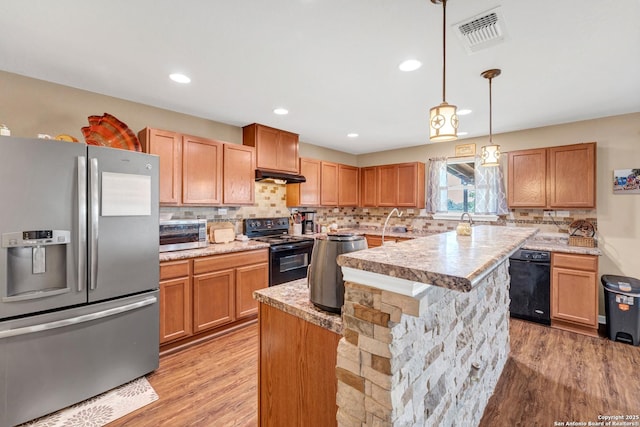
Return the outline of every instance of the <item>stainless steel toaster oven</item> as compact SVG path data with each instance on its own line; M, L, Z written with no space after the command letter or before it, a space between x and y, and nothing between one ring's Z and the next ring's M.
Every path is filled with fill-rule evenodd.
M160 245L159 250L162 252L200 248L208 246L207 223L207 219L178 219L172 220L160 221L159 228L159 241Z

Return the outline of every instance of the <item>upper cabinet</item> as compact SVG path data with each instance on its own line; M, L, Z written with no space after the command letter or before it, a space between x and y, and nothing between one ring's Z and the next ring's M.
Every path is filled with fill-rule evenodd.
M298 174L299 170L298 160L299 156L298 151L298 135L293 133L254 123L250 125L243 127L243 144L256 148L256 168Z
M182 169L183 175L183 190L182 199L183 205L206 205L222 203L222 176L223 154L223 142L183 135L182 139L183 147Z
M159 155L159 201L161 205L168 206L190 205L201 206L227 204L231 205L254 204L255 150L251 147L192 136L164 130L145 128L137 134L146 153Z
M300 158L300 174L306 178L306 182L299 184L287 184L287 206L291 207L306 206L358 206L359 169L353 166L305 158Z
M338 206L338 164L336 163L321 161L321 205L324 206Z
M300 158L300 175L305 176L306 182L297 184L287 184L286 190L287 206L295 207L298 206L320 206L321 165L321 160L305 158Z
M377 206L423 208L425 204L425 164L420 162L405 163L377 166L377 179L376 183L377 191ZM369 199L373 198L369 194Z
M252 205L255 200L254 190L255 182L255 150L253 147L237 144L224 144L223 171L224 171L223 188L223 203L226 205Z
M339 164L338 167L338 206L358 206L359 200L359 168L347 165Z
M530 150L510 151L508 159L508 203L510 208L565 208L569 209L582 208L595 208L596 204L595 176L596 172L596 143L585 143L571 145Z
M538 207L542 208L546 207L546 188L547 172L546 149L540 149L524 150L509 152L508 157L508 203L510 208L523 207Z
M364 207L373 207L377 206L377 177L378 169L375 165L370 167L366 167L360 168L360 205Z
M549 208L596 208L596 187L595 183L596 169L596 143L587 143L566 146L552 147L548 148L549 192Z

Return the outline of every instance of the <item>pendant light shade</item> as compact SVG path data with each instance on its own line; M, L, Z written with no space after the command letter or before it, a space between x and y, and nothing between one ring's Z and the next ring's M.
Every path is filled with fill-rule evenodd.
M457 139L458 119L456 112L457 106L446 103L446 6L447 0L430 0L435 4L442 4L443 10L443 23L442 27L443 43L443 67L442 90L442 103L439 105L430 109L430 140L434 142L452 141Z
M443 102L443 103L430 109L430 141L437 142L451 141L457 139L458 118L456 112L456 106Z
M500 145L493 144L492 137L492 79L500 75L502 71L499 69L492 69L482 72L481 76L489 80L489 144L485 146L481 147L481 166L498 166L500 157Z

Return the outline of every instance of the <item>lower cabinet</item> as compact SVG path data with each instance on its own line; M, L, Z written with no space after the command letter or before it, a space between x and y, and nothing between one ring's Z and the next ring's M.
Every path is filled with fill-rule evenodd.
M160 281L159 285L160 293L160 344L189 336L192 334L191 293L191 261L186 260L164 262L160 264Z
M382 246L382 235L376 235L366 234L365 237L367 241L368 248L379 247L377 246ZM395 242L395 243L407 240L411 240L411 238L406 238L389 236L385 236L385 242Z
M258 302L252 298L254 291L268 286L268 248L250 251L222 254L177 261L169 261L160 263L160 335L161 351L176 348L255 319L258 311Z
M552 253L551 301L551 326L557 328L585 334L592 336L598 336L598 280L597 257L590 255L582 255L562 253Z
M337 347L342 335L316 325L266 304L260 304L259 325L259 353L258 386L259 426L336 426L337 405L336 401L337 387L336 367L337 363Z

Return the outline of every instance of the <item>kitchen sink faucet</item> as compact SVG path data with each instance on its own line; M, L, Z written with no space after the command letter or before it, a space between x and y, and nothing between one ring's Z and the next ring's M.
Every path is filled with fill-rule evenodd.
M393 208L393 209L388 215L385 221L383 228L381 242L382 240L382 245L384 245L384 239L387 225L390 218L393 214L394 212L397 213L398 218L400 218L402 216L403 212L399 211L397 208Z

